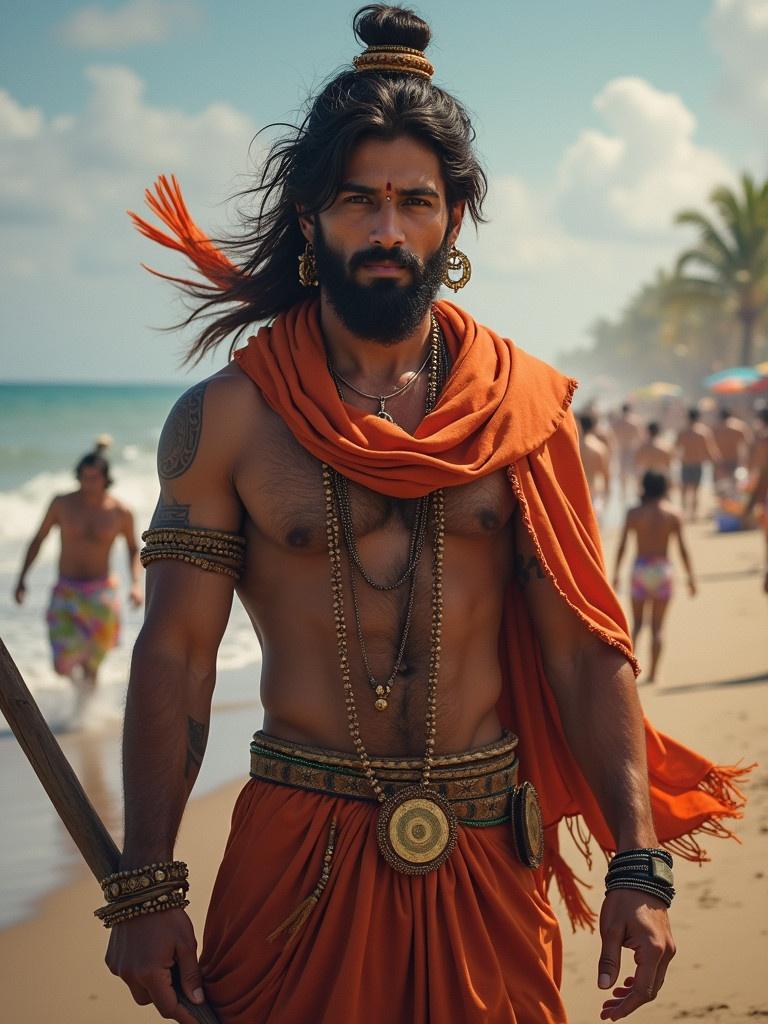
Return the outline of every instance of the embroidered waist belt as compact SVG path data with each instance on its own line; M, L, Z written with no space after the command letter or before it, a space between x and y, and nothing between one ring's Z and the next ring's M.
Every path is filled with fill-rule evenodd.
M507 732L499 741L465 753L435 756L430 785L450 803L460 823L466 826L479 827L502 824L511 821L511 799L517 788L518 762L516 755L517 737ZM262 780L338 797L377 802L355 755L295 743L257 732L251 745L251 778ZM372 758L371 762L387 797L405 788L419 783L423 767L422 759Z

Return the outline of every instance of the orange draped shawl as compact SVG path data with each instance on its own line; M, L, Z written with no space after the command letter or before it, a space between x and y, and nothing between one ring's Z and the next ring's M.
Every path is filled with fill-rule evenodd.
M624 654L638 673L624 614L606 577L600 538L579 454L578 435L570 405L577 383L477 322L458 306L441 300L433 306L452 356L452 369L435 410L425 417L414 434L341 401L329 373L319 320L318 300L298 305L253 336L233 357L308 452L366 488L394 497L413 498L440 488L460 485L505 468L541 564L560 596L591 631ZM524 600L513 584L506 595L499 649L505 682L498 709L503 726L521 735L521 777L531 780L539 792L547 834L545 880L555 879L573 924L593 925L594 919L557 847L557 825L563 819L589 862L589 833L606 852L615 844L594 796L567 745ZM684 858L699 861L707 859L694 835L731 836L723 819L739 817L744 799L735 782L749 769L719 766L646 724L648 767L655 825L661 844ZM161 178L155 196L147 192L149 204L174 233L172 238L133 214L136 225L147 237L186 253L215 287L239 272L190 219L176 181Z

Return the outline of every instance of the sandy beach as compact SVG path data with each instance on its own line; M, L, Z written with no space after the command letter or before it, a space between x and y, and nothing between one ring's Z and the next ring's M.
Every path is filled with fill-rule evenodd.
M678 896L672 917L679 951L659 1000L637 1013L635 1020L658 1023L674 1021L743 1022L768 1021L768 1002L764 974L768 872L763 862L768 827L768 599L761 592L764 538L756 531L717 535L707 522L689 529L690 544L701 593L691 600L680 585L668 619L666 652L657 684L639 686L643 702L653 724L723 763L759 761L746 788L750 801L745 819L736 825L741 842L711 840L706 844L713 862L700 866L677 861ZM0 932L0 987L3 993L3 1020L17 1024L36 1024L51 1019L63 1024L118 1024L159 1019L154 1010L135 1006L127 990L102 966L107 934L91 915L100 895L94 880L76 867L71 883L43 899L33 917ZM191 864L191 914L199 934L216 867L225 841L231 807L241 785L238 781L192 801L182 827L176 851ZM566 921L564 993L572 1024L597 1021L603 995L595 987L600 940L586 932L572 935ZM604 862L598 853L591 875L578 860L579 874L593 884L592 905L599 903ZM642 662L648 653L643 640L638 651ZM606 544L612 565L613 544Z

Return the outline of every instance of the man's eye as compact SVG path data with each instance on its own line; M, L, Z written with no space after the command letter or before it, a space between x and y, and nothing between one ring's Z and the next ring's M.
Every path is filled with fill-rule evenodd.
M426 200L422 198L418 197L410 197L405 200L406 204L411 205L415 205L429 207L431 204Z
M370 202L370 197L363 195L353 195L346 197L345 202L350 203L366 203Z

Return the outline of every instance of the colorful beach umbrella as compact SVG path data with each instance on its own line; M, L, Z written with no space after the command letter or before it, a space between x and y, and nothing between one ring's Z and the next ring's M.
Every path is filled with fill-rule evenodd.
M716 394L736 394L745 392L750 390L754 383L761 379L758 377L752 380L746 378L733 377L720 380L709 386L709 390Z
M728 381L742 381L745 387L760 377L760 373L755 367L749 366L734 366L709 375L703 380L703 386L711 390L716 390L716 386ZM727 389L730 390L739 390L738 386Z

